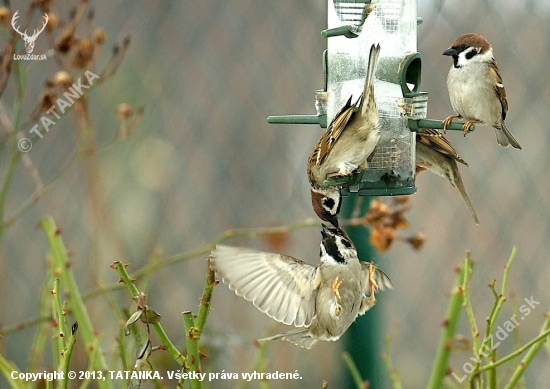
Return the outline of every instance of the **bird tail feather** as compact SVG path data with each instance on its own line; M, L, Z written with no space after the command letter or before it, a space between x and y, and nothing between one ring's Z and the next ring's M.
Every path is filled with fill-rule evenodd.
M502 146L504 147L508 147L510 145L517 149L522 149L521 145L519 143L515 138L509 131L504 123L502 123L500 128L495 128L495 133L497 138L497 142Z

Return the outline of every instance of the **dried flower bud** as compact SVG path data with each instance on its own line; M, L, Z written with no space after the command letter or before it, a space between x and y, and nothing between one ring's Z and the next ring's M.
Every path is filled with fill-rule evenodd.
M394 239L394 234L395 230L393 228L381 226L373 228L370 238L370 242L375 248L379 252L384 252L388 250L392 243Z
M105 30L101 27L99 27L95 29L92 34L92 39L94 43L98 45L102 45L104 43L106 39L106 35Z
M117 115L121 118L126 119L130 118L133 114L133 110L131 106L125 103L122 103L118 105L117 110Z
M50 7L51 0L38 0L37 2L40 8L43 9L48 10Z
M425 235L420 232L419 232L414 235L408 238L407 240L415 250L420 250L423 246L425 242Z
M6 7L0 7L0 23L4 24L5 26L9 26L11 17L11 13L9 9Z
M60 35L55 44L56 49L62 54L66 54L70 51L72 47L76 42L72 31L67 30Z
M49 21L48 19L48 22L47 27L46 27L48 31L51 31L56 28L59 24L59 20L56 14L55 13L50 11L50 12L47 13Z
M73 62L73 66L81 69L86 67L93 58L94 50L93 44L90 39L82 39L78 44L77 51L74 58Z
M58 71L54 76L53 81L53 85L56 86L70 86L73 82L72 78L68 72L64 71Z

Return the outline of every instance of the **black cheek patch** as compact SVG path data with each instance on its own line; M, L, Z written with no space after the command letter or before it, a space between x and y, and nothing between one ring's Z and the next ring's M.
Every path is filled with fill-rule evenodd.
M478 51L474 49L467 53L465 57L469 60L470 59L474 57L474 56L478 54Z
M325 208L333 210L332 209L334 208L335 204L334 200L331 198L324 198L323 200L323 204Z

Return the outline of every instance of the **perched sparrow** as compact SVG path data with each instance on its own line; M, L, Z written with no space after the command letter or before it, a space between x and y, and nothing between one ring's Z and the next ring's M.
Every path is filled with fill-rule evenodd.
M457 155L456 151L442 134L438 130L425 129L416 133L416 173L427 169L440 176L446 177L453 187L457 188L460 193L476 224L479 224L479 220L466 192L458 168L457 161L467 166L469 165Z
M333 227L338 227L338 217L340 210L342 197L340 189L336 187L331 187L327 188L311 188L311 199L313 208L318 217L324 222L329 222Z
M463 118L467 120L462 129L466 135L473 124L480 123L492 126L495 130L498 143L506 148L511 144L514 148L521 149L520 145L506 127L504 121L508 108L506 94L496 62L493 57L493 49L489 42L479 34L469 33L460 36L452 43L451 47L444 51L443 55L453 56L453 65L448 73L447 84L452 107L457 114L447 117L444 121L444 128L457 118Z
M380 137L379 118L374 97L374 87L375 75L380 49L380 45L372 45L370 52L363 93L353 105L351 96L345 104L336 115L328 127L325 133L314 147L309 157L307 170L308 178L313 188L323 187L323 183L326 179L349 175L357 170L364 170L367 166L366 158L372 153Z
M216 270L226 284L238 295L253 303L256 307L272 318L285 324L300 327L296 330L259 340L264 341L282 338L302 347L309 349L319 340L336 341L355 320L358 315L362 315L375 304L375 291L393 287L389 277L372 263L360 262L354 245L343 230L323 225L319 265L314 266L289 256L220 245L212 251L211 260Z

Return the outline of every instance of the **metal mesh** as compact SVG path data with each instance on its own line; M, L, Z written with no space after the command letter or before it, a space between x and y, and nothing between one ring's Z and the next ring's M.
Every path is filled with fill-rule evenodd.
M313 217L305 171L308 153L324 130L315 126L279 126L266 124L268 114L315 113L314 91L322 87L322 53L327 44L318 32L326 27L327 3L316 0L277 2L243 0L218 2L132 3L94 2L97 23L105 27L110 45L130 33L133 44L115 78L90 93L90 118L95 128L98 148L115 138L117 124L114 112L119 101L146 108L144 117L133 134L73 166L44 193L35 205L12 225L4 237L0 260L1 325L16 323L36 316L47 248L42 232L35 227L42 215L53 215L72 254L72 265L83 293L118 280L108 265L116 259L130 264L130 270L143 266L158 246L168 255L197 248L228 228L278 225ZM429 92L428 117L442 119L452 113L445 86L450 60L441 54L460 33L479 32L492 43L509 99L508 127L523 146L523 151L498 147L492 129L480 125L467 137L451 131L446 135L470 167L461 167L462 178L482 224L475 226L457 191L442 178L423 172L417 179L418 193L412 197L411 229L423 231L428 241L418 253L398 242L376 261L391 276L395 289L382 295L374 310L384 311L384 330L392 335L392 357L408 388L425 387L456 267L469 249L476 264L472 287L474 309L481 329L494 299L486 285L493 276L500 280L513 243L519 246L509 286L517 304L530 295L541 304L518 327L521 344L535 336L549 307L550 200L548 111L550 96L547 67L550 60L550 4L546 1L509 2L420 0L418 14L425 22L419 26L418 47L423 59L421 90ZM252 369L255 349L251 340L283 329L221 284L215 290L213 308L204 338L212 371L240 372ZM205 261L200 258L152 274L146 287L150 305L160 312L166 330L177 346L183 344L182 310L195 310L201 292ZM304 351L283 341L269 346L269 371L301 372L300 387L317 387L326 378L332 387L340 387L340 342L322 343L313 351ZM45 183L52 181L70 157L78 135L73 118L67 116L35 143L28 154ZM228 242L293 255L315 264L318 259L319 232L315 228L298 231L281 239L245 238ZM103 335L109 359L117 354L110 342L117 330L105 296L89 302L93 323ZM6 336L0 343L0 351L20 367L26 366L33 328ZM33 194L34 186L27 169L17 168L7 200L8 216ZM30 66L23 110L30 115L43 88L44 75L56 68L52 62L37 69ZM527 372L527 387L549 387L548 356L542 352ZM14 87L10 85L1 100L10 110L13 106ZM457 353L450 364L458 371L470 353ZM176 368L156 351L153 362L157 367ZM133 306L127 292L114 295L121 306ZM511 338L498 349L501 356L513 348ZM234 382L217 381L215 388L234 387ZM272 388L288 388L289 382L273 381ZM503 321L513 314L509 307L501 315ZM38 40L35 51L43 50L46 42ZM459 331L468 335L464 318ZM0 167L8 161L0 156Z

